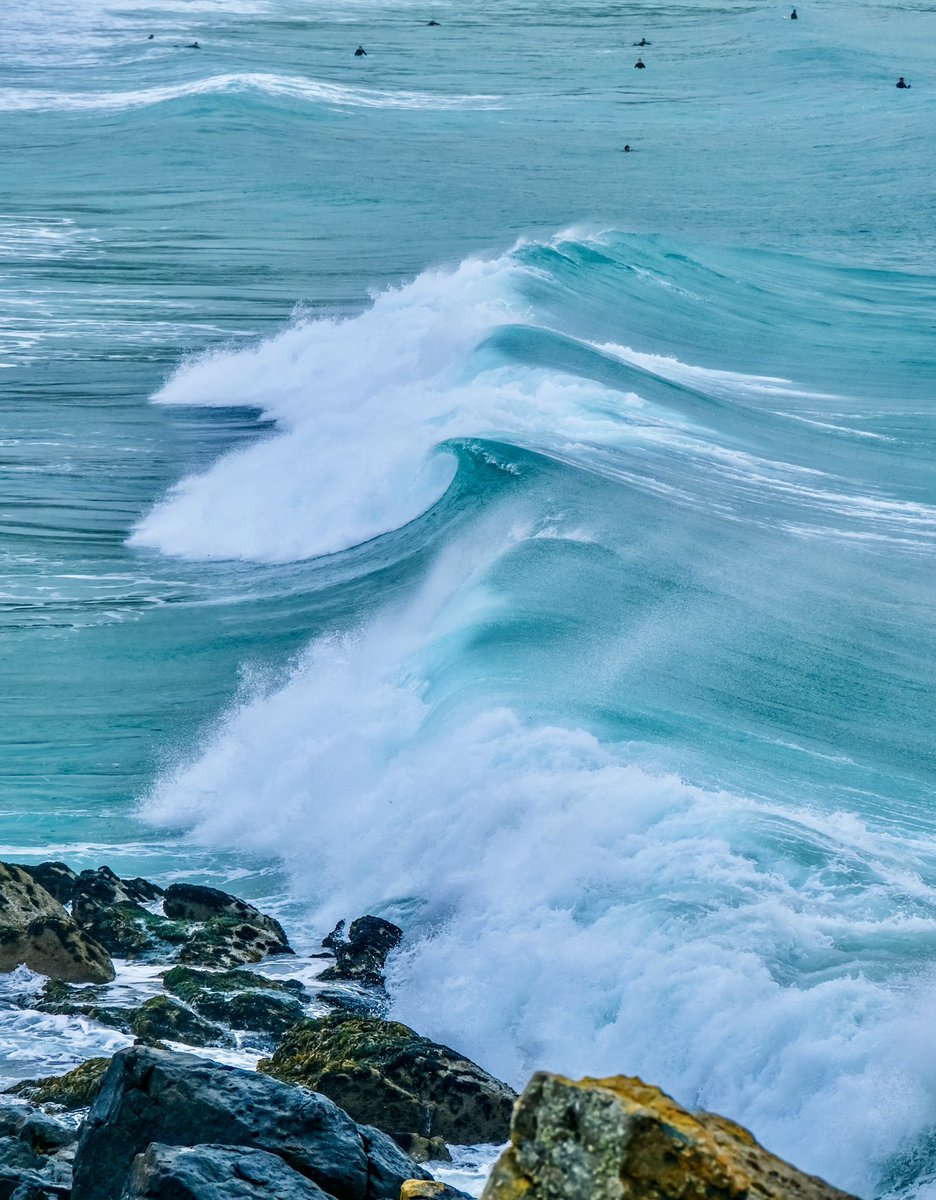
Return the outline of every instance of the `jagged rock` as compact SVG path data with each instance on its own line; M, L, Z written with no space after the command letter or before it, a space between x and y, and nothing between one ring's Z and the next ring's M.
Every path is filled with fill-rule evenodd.
M716 1114L687 1112L660 1090L635 1078L584 1079L578 1082L546 1073L536 1074L516 1105L510 1146L499 1159L484 1189L483 1200L714 1200L855 1200L815 1177L807 1175L765 1151L747 1130Z
M22 964L49 977L69 982L104 983L115 979L114 967L104 949L78 927L56 900L25 870L10 864L0 864L0 971L7 972Z
M468 1194L439 1181L410 1180L403 1184L400 1194L400 1200L475 1200Z
M327 949L334 951L340 945L345 944L346 940L345 930L346 924L346 920L340 920L331 932L322 941L322 946Z
M63 1075L23 1080L8 1089L8 1094L24 1096L34 1103L42 1105L51 1104L69 1110L84 1108L92 1104L111 1060L107 1058L92 1058Z
M293 1169L313 1181L338 1200L374 1200L397 1195L406 1178L425 1176L386 1136L373 1129L362 1128L327 1098L248 1071L207 1062L188 1055L134 1046L114 1056L82 1131L75 1160L73 1200L118 1200L133 1158L155 1142L179 1146L212 1143L246 1146L275 1152Z
M339 924L323 945L328 944L335 951L336 964L325 969L319 977L323 980L348 980L376 987L383 987L384 979L383 971L387 956L402 940L402 930L390 922L368 914L352 922L347 941L339 941L342 924Z
M271 981L254 972L239 970L219 972L200 971L178 965L162 976L165 988L187 1002L202 1016L210 1020L221 1021L233 1028L260 1032L278 1036L284 1033L304 1015L304 1009L298 997L304 994L304 989L298 981Z
M261 1060L257 1069L283 1081L299 1083L330 1097L357 1120L376 1125L395 1138L440 1136L450 1144L502 1143L508 1135L515 1092L452 1049L425 1039L403 1024L372 1018L331 1014L323 1018L302 1020L292 1029L270 1059Z
M188 1008L166 996L155 996L145 1002L132 1020L131 1030L141 1040L150 1043L168 1040L195 1046L205 1046L218 1043L223 1037L224 1032L221 1028L206 1021Z
M193 933L179 954L179 962L185 964L228 969L247 963L255 963L270 955L295 953L286 940L264 926L229 917L216 917L207 921Z
M256 1200L260 1196L273 1200L330 1200L327 1194L313 1182L291 1168L278 1156L261 1150L219 1145L198 1145L190 1148L154 1144L136 1158L120 1200Z
M76 873L64 863L56 861L47 861L34 866L25 865L21 868L31 875L33 879L61 904L65 905L71 903L74 884L78 877Z
M136 877L122 881L131 898L142 904L154 902L165 895L165 890L158 885L141 877Z
M113 955L132 959L150 957L166 952L174 945L185 941L191 932L188 927L151 912L142 905L161 895L161 889L143 879L122 880L109 868L104 866L95 870L84 870L74 883L72 912L77 923Z
M285 933L279 922L242 900L217 889L205 886L177 883L166 889L163 902L166 916L175 919L203 922L219 919L241 922L265 930L288 947L285 952L291 953Z

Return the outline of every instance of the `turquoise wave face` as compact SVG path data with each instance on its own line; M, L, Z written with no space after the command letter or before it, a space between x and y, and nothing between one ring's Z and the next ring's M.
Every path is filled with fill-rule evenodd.
M0 727L3 855L217 880L259 896L287 888L294 920L313 932L342 915L375 908L407 924L410 949L393 967L396 1013L518 1083L532 1069L643 1072L681 1097L743 1119L773 1149L861 1194L928 1195L934 1173L929 1132L936 1068L928 1034L936 896L933 816L934 537L931 161L932 100L922 85L900 94L895 77L925 78L935 15L926 9L817 2L798 21L742 2L607 11L597 4L336 5L260 0L124 6L7 1L1 60L0 378L3 388L0 625L6 675ZM23 1031L0 1020L0 1054L13 1058ZM633 43L645 35L647 71L633 71Z

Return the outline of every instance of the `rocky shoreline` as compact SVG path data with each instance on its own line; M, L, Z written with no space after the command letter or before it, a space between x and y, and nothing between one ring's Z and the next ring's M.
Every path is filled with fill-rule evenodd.
M218 888L176 883L164 888L145 879L122 879L106 867L77 873L61 862L34 866L0 865L0 972L24 966L49 980L21 1001L39 1012L86 1020L120 1032L126 1045L112 1057L91 1059L63 1075L19 1081L0 1097L0 1200L250 1200L412 1200L466 1196L420 1165L445 1163L452 1147L510 1143L488 1179L484 1200L634 1198L801 1197L805 1200L840 1200L845 1194L769 1155L744 1130L723 1118L686 1112L658 1090L624 1077L576 1082L538 1074L521 1096L462 1055L385 1016L384 962L404 937L397 925L368 914L324 938L314 989L293 978L273 978L250 968L296 956L278 920ZM114 1002L115 959L158 967L163 991L134 1006ZM245 1040L265 1054L252 1070L193 1055L192 1048L218 1055Z

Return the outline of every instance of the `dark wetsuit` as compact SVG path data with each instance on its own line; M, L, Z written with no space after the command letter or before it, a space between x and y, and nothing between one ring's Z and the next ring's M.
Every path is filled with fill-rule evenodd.
M636 69L645 69L646 66L640 58L634 65Z
M359 46L354 53L355 57L366 56L366 52L362 46Z
M900 77L896 85L897 88L902 90L909 89L910 85L906 83L904 77Z

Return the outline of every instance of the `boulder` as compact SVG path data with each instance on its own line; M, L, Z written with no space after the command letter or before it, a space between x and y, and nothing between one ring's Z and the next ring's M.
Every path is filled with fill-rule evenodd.
M482 1200L640 1200L824 1200L855 1200L817 1178L805 1174L764 1150L747 1130L720 1116L703 1112L692 1115L655 1087L629 1077L573 1081L557 1075L537 1073L521 1096L514 1115L510 1145L496 1164L484 1190Z
M205 886L178 883L170 885L164 892L163 903L166 916L173 919L201 922L222 919L244 923L265 930L287 946L286 952L291 953L284 930L279 922L242 900L217 889Z
M515 1092L452 1049L420 1036L405 1025L376 1018L336 1014L300 1021L289 1033L270 1059L260 1060L258 1070L284 1081L299 1083L328 1096L358 1120L372 1124L404 1143L414 1135L428 1139L439 1137L453 1144L499 1143L507 1139Z
M179 963L228 969L247 963L255 963L270 955L294 953L288 943L261 926L229 918L214 918L198 928L187 941L179 955Z
M191 1056L136 1045L114 1056L82 1130L75 1160L73 1200L118 1200L133 1159L153 1143L179 1146L214 1143L263 1149L280 1156L290 1167L339 1200L376 1200L397 1195L405 1179L426 1175L378 1130L362 1129L329 1099L252 1072L205 1061Z
M133 959L152 957L169 951L173 945L184 942L191 932L189 928L151 912L142 905L160 896L161 890L144 879L122 880L109 868L104 866L95 870L84 870L74 883L72 912L77 923L113 955Z
M86 1061L64 1075L23 1080L8 1089L9 1094L23 1096L38 1105L50 1104L69 1110L85 1108L92 1104L111 1060L107 1058L94 1058Z
M128 1181L121 1195L121 1200L256 1200L260 1196L273 1200L330 1200L327 1194L313 1182L291 1168L279 1157L265 1151L238 1146L208 1145L182 1147L153 1144L135 1159Z
M115 975L113 965L104 949L78 927L60 904L25 869L9 864L0 864L0 971L8 972L22 964L51 978L76 983L101 983L113 981Z
M165 988L187 1002L202 1016L209 1020L220 1021L235 1029L264 1033L278 1038L304 1016L304 1008L298 997L304 995L304 989L298 981L275 982L251 971L235 970L216 972L201 971L178 965L162 976Z
M168 1040L198 1047L216 1044L225 1036L223 1029L205 1020L190 1009L167 996L159 995L147 1000L133 1018L131 1030L141 1041L152 1043Z
M402 930L390 922L378 917L367 915L352 922L347 940L341 940L343 922L322 943L333 949L336 957L336 963L323 971L320 977L323 981L334 980L347 980L375 987L382 987L384 983L384 968L387 956L402 941Z
M56 861L47 861L34 866L26 865L21 866L32 878L61 904L65 905L71 903L74 885L78 877L76 873L64 863Z

